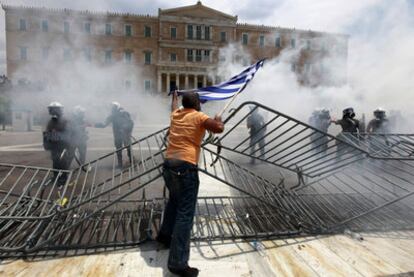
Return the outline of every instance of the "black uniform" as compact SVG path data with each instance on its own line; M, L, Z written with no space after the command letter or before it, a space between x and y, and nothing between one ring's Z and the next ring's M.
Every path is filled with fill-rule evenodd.
M350 134L355 137L359 139L358 134L364 130L361 130L361 125L359 120L346 116L345 116L341 119L333 122L336 124L341 126L342 130L342 132L336 137L347 141L347 134ZM347 149L346 145L342 144L338 142L337 147L337 156L338 158L344 154L345 154ZM356 142L358 143L358 139Z
M317 123L315 127L320 130L326 133L328 132L328 129L331 123L331 118L326 116L320 115L318 118L318 119Z
M87 145L88 137L88 133L86 129L87 124L86 123L84 117L80 115L74 115L72 121L72 126L74 134L74 151L78 150L79 154L79 163L84 164L86 160Z
M249 128L250 138L250 151L251 155L254 155L255 153L256 144L260 145L259 146L260 151L261 155L258 157L263 158L264 158L265 148L264 150L265 144L265 139L264 137L266 133L266 127L264 127L265 123L264 119L256 109L247 119L247 128ZM251 158L251 163L255 162L255 158Z
M312 115L310 120L309 121L310 125L321 131L328 134L328 130L331 123L331 119L329 113L324 113L320 112ZM325 153L328 147L329 137L325 135L318 133L316 133L311 136L311 141L312 139L314 150L319 153L322 149L323 153Z
M344 133L352 133L355 135L360 131L361 131L360 127L360 123L359 120L347 117L342 118L342 119L335 121L335 123L341 126L343 134Z
M389 120L386 118L377 118L373 119L368 123L367 130L368 133L389 133L390 129L390 127Z
M375 133L386 134L390 132L390 124L388 119L384 117L380 117L382 118L375 118L373 119L368 123L367 130L368 133ZM389 146L390 144L386 136L373 137L369 136L368 137L369 141L371 150L375 152L380 151L383 153L389 153L389 149L384 147L386 146L385 145Z
M74 148L71 143L73 140L73 132L70 127L70 123L64 118L60 116L60 117L50 119L48 123L45 131L43 134L43 141L44 149L50 151L53 165L53 169L64 170L68 170L70 167L73 158ZM64 185L67 179L67 174L63 173L57 181L58 186ZM58 178L58 172L54 172L54 178Z
M114 137L114 144L116 149L119 149L123 147L131 144L131 137L134 124L129 113L121 108L119 109L113 110L110 116L108 116L104 124L98 124L95 126L99 128L103 128L111 124L112 124L113 133ZM122 150L117 152L118 165L122 168ZM131 147L127 147L127 153L130 162L132 162Z

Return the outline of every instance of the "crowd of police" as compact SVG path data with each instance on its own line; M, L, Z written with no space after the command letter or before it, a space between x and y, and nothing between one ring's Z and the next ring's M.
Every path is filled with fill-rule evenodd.
M381 108L377 108L373 113L374 118L370 121L365 129L365 123L357 119L353 108L350 108L343 109L342 118L337 120L332 119L329 110L325 108L321 109L315 109L312 114L309 120L309 125L310 125L322 131L327 133L329 128L332 123L340 126L342 130L341 134L346 133L350 133L355 135L359 133L389 133L391 130L390 122L386 115L386 111Z
M315 109L312 114L309 120L309 125L310 125L328 134L328 130L331 124L339 125L341 128L341 132L336 136L339 138L345 140L348 134L358 140L363 138L365 133L370 134L379 133L383 134L390 133L392 128L389 120L386 115L386 111L382 108L378 108L373 111L373 119L370 120L367 126L365 124L364 115L362 120L356 119L354 108L350 107L343 110L341 119L336 120L331 117L329 110L325 108L321 109ZM321 154L327 152L329 138L327 136L323 136L314 140L314 144L322 148ZM340 156L346 152L346 148L341 144L337 144L337 156ZM314 134L314 136L321 136L318 134Z
M86 160L87 145L88 137L87 127L92 127L85 118L85 110L80 106L76 106L69 117L64 116L63 109L63 105L57 102L52 102L48 107L48 111L51 117L43 134L43 143L45 150L50 151L54 169L63 170L68 170L74 158L79 165L84 165ZM357 119L353 108L347 108L343 110L341 119L336 120L331 117L329 109L321 108L313 111L308 123L313 127L327 133L331 124L339 125L343 131L337 137L343 136L347 133L356 136L363 133L390 133L392 128L390 120L387 118L386 111L381 108L377 108L373 113L374 118L370 120L366 127L364 122ZM132 133L134 123L129 113L117 102L111 102L111 112L104 122L95 124L94 128L104 128L111 124L113 132L115 149L119 149L126 148L130 164L133 158L131 151ZM264 118L258 111L258 109L251 107L252 111L247 119L247 126L250 136L250 151L252 156L251 163L255 163L256 152L260 151L259 157L264 158L265 152L265 142L266 126ZM310 140L316 141L319 146L327 149L329 138L315 133ZM59 186L65 184L67 178L65 173L55 171L55 178ZM116 152L119 169L123 167L122 149Z
M381 108L378 108L373 111L373 117L365 127L365 120L357 120L354 108L350 107L343 110L341 118L337 120L332 118L329 110L325 108L319 108L314 110L311 115L308 122L311 126L323 132L328 133L329 127L333 124L341 126L341 132L336 136L339 138L344 139L348 134L359 139L363 137L363 135L376 133L385 134L395 132L396 122L388 118L385 110ZM247 127L249 131L250 139L250 153L252 157L250 163L254 164L256 159L254 157L265 159L265 148L266 126L264 118L259 112L257 108L250 107L251 111L247 119ZM315 132L310 137L311 140L320 153L325 153L328 148L329 137ZM337 150L339 156L344 149L338 146ZM261 154L257 154L258 150ZM258 147L256 150L256 144Z
M86 160L87 146L88 136L87 127L93 127L87 121L85 117L85 110L80 106L76 106L68 117L64 115L64 108L62 104L58 102L51 102L48 107L48 111L50 118L43 133L43 145L45 150L50 151L53 167L53 169L60 170L68 170L74 158L79 165L84 165ZM112 124L115 148L120 150L117 151L118 167L122 168L123 164L121 148L131 145L131 136L134 125L134 123L129 113L117 102L111 102L112 109L110 114L107 118L104 123L98 123L93 126L97 128L104 128L110 124ZM54 171L54 180L58 186L64 185L67 180L67 174L64 172ZM130 147L126 147L130 164L132 161L132 156Z

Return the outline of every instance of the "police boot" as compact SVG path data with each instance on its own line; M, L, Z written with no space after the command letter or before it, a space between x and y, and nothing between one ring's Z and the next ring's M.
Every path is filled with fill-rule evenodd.
M134 157L133 156L129 156L129 161L131 167L134 163Z
M122 168L123 166L122 158L122 154L118 153L117 152L118 167L118 168Z

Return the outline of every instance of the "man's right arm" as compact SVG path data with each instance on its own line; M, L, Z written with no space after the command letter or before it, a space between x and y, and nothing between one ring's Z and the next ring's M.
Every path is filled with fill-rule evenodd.
M341 121L340 123L341 120L339 120L331 119L330 122L335 124L336 125L340 125Z
M104 128L108 126L112 121L112 115L110 115L110 117L109 115L105 121L105 123L97 123L95 124L95 128Z
M214 119L210 118L207 119L204 123L204 128L207 130L212 132L213 133L222 133L224 130L224 124L220 116L216 115Z
M178 98L177 91L174 91L173 93L171 107L171 112L176 111L174 110L178 109Z

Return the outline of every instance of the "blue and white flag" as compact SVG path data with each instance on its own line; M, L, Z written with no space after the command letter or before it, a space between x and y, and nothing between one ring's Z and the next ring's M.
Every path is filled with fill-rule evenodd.
M258 70L264 63L264 59L262 59L247 68L240 73L234 76L227 81L223 82L219 84L201 88L189 90L177 90L178 95L188 92L194 92L199 94L201 102L216 100L222 100L230 98L244 90L249 82L251 81Z

